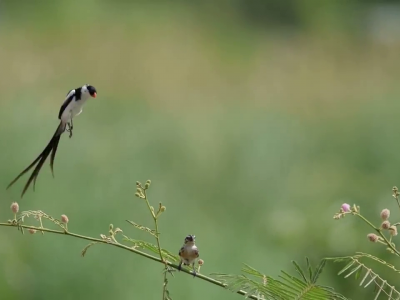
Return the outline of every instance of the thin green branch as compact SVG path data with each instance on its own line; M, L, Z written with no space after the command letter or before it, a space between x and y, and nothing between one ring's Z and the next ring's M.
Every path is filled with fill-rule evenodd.
M357 212L353 212L353 214L359 217L370 226L383 238L386 243L387 246L398 256L400 256L400 253L386 237L384 234L383 234L381 229L376 227L364 217L362 215Z
M400 209L400 205L399 196L400 194L398 188L395 186L392 188L393 194L392 196L396 199L396 201Z
M160 258L163 262L164 260L162 253L160 243L158 222L157 221L157 217L154 212L154 209L151 208L149 201L147 196L146 189L142 188L144 197L144 199L152 216L155 226L155 237L157 242L157 246L159 250Z
M158 218L159 214L157 212L157 216L154 212L154 208L151 207L150 204L146 191L149 185L148 186L149 182L148 180L144 189L141 185L140 188L141 188L143 193L144 199L151 214L155 227L155 234L153 235L155 238L157 243L158 251L160 256L161 262L162 260L165 264L165 268L163 282L162 296L162 300L166 300L168 291L167 287L168 281L167 277L167 273L169 270L168 264L167 264L166 260L164 260L162 253L162 249L160 243L160 236L158 224ZM161 205L160 203L160 207L161 209Z
M136 249L119 243L111 242L101 239L86 236L74 233L64 230L64 231L38 227L34 226L18 224L0 223L0 226L9 227L9 228L13 227L17 228L34 229L40 231L52 233L61 235L65 235L81 239L99 243L111 245L134 253L157 262L165 264L175 269L178 269L178 265L169 262ZM201 274L197 274L196 278L206 281L220 287L226 288L227 285L221 282L209 277L205 276ZM240 295L247 296L247 298L256 300L260 298L254 295L250 295L242 290L235 292ZM187 274L192 275L191 271L182 268L181 271Z

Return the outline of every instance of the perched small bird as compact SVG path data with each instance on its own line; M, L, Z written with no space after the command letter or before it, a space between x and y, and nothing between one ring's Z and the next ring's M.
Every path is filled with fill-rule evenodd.
M192 265L193 269L193 275L196 276L196 272L194 264L195 264L195 260L199 257L199 252L197 247L195 244L195 236L193 235L187 235L184 241L184 244L179 251L180 261L178 268L178 270L181 270L182 263L185 265Z
M7 189L13 185L18 179L36 165L34 170L28 180L22 192L21 199L33 180L33 189L35 189L35 184L40 171L47 158L51 152L50 162L50 166L53 177L54 175L53 165L58 145L62 134L66 131L70 133L68 137L72 137L73 124L72 119L82 112L82 108L86 101L91 97L95 98L97 95L96 87L86 84L81 87L69 91L59 111L58 118L61 122L49 143L37 158L13 180L7 187Z

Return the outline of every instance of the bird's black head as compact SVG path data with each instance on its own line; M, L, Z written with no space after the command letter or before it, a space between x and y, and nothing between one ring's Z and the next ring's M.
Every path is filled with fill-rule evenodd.
M188 235L187 237L186 235L185 242L185 243L190 242L194 242L195 240L195 235Z
M86 87L90 95L94 98L96 98L97 94L96 88L94 86L87 84L86 83Z

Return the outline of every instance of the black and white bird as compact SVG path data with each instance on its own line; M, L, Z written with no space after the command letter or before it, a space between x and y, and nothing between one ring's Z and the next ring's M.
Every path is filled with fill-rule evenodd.
M54 172L53 168L55 156L61 135L66 131L69 132L69 137L72 138L73 124L72 119L77 116L82 112L82 108L86 101L91 97L96 98L97 92L94 86L86 84L81 87L70 90L67 94L66 98L59 111L58 118L61 121L52 138L48 144L38 157L25 169L7 186L7 189L13 185L18 179L36 165L34 170L26 183L21 195L21 199L32 182L34 191L37 178L42 167L47 158L51 152L50 162L50 166L53 177L54 177Z
M196 276L195 263L196 260L199 256L199 252L197 247L195 244L195 236L193 235L187 235L184 241L184 245L179 249L180 262L178 266L178 270L181 270L182 264L187 265L192 265L193 269L193 275Z

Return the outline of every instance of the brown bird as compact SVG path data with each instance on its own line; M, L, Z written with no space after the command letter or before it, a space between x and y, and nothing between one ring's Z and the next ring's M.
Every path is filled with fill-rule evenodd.
M193 235L187 235L184 241L184 245L179 249L180 262L177 270L181 270L182 263L185 265L192 265L193 269L193 275L196 276L196 272L195 267L194 265L196 260L199 256L199 252L197 247L195 244L195 236Z

